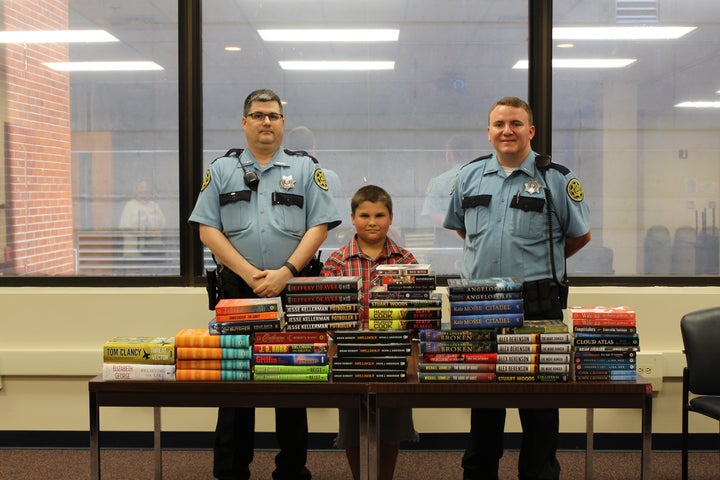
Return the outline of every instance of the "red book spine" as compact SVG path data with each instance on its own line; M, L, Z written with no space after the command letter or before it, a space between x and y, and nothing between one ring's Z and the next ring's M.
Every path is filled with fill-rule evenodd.
M611 326L636 327L636 320L634 319L603 318L572 318L572 326Z
M277 311L261 312L249 312L245 313L225 314L218 314L216 309L216 322L231 322L235 321L256 320L266 320L277 319L279 315Z
M327 343L294 343L292 344L255 344L253 347L253 353L327 353Z
M308 343L327 343L328 337L326 332L255 332L254 337L254 344L285 344Z

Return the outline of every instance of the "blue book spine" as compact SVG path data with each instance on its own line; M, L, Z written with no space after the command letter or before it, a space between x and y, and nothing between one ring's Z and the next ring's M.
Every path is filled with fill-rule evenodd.
M250 347L252 342L251 341L251 336L248 334L237 335L231 334L224 335L220 335L219 338L220 343L220 347L227 348L231 348Z
M594 358L578 357L576 354L575 362L579 364L589 365L596 364L635 364L636 362L635 357L617 358Z
M496 315L501 314L523 313L523 309L524 303L522 299L512 299L510 300L467 301L450 302L450 309L451 315L467 315L490 314Z
M499 292L522 291L522 282L515 278L511 277L490 277L479 279L465 279L451 278L447 280L448 290L450 294L459 293L478 293Z
M249 370L221 370L221 381L247 381L251 379L251 374Z
M636 371L636 364L609 363L611 364L590 364L580 363L576 365L576 370L580 371L587 370L629 370Z
M286 365L323 365L328 363L327 354L325 353L310 353L306 354L296 353L265 353L261 354L254 354L253 359L255 364Z
M524 317L523 314L493 315L467 315L451 316L450 321L450 329L456 329L490 328L522 326Z

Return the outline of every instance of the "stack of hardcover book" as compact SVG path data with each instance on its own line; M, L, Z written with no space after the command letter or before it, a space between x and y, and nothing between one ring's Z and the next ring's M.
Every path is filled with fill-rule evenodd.
M496 370L496 381L501 382L567 382L571 379L572 351L572 335L568 332L556 333L498 333L497 338L497 348L498 356Z
M251 369L250 360L252 355L251 346L251 336L247 334L227 334L217 335L204 328L186 328L179 331L174 338L177 347L176 376L177 381L197 380L202 381L246 381L251 379Z
M105 342L103 346L103 363L102 376L103 380L145 380L156 381L175 380L176 369L175 362L175 342L173 337L154 337L140 336L138 337L114 337Z
M397 330L429 328L440 328L442 320L442 300L440 294L434 292L437 286L436 277L433 273L429 264L390 264L377 266L374 284L369 291L368 308L369 330Z
M354 329L358 328L359 318L359 306L362 284L362 278L358 276L350 276L328 277L319 276L315 277L295 277L289 280L286 285L285 331L320 331Z
M329 366L327 354L328 344L328 338L326 332L316 331L292 331L290 332L258 332L254 333L253 352L253 377L254 381L271 382L277 381L288 382L328 382Z
M336 331L331 333L336 348L336 352L332 359L332 378L334 382L362 382L366 381L379 382L402 382L407 380L408 358L412 353L412 330L395 330L377 331L363 330L361 331Z
M251 338L249 334L212 334L208 329L198 328L186 328L179 331L175 336L178 358L176 362L176 380L249 380L251 369L250 361L251 353Z
M282 305L280 297L271 297L269 298L249 298L223 299L219 300L215 308L215 317L209 322L208 329L211 334L251 334L258 331L280 331L282 326Z
M419 347L418 378L419 382L491 382L495 380L495 372L497 360L497 333L495 329L487 328L474 330L451 330L421 329L418 333L420 342Z
M636 312L625 306L610 307L593 306L589 307L570 307L574 335L575 377L577 381L636 380L636 356L639 349L639 338L636 328Z
M491 277L480 279L468 279L452 278L448 279L448 295L450 306L450 329L468 329L514 327L523 325L523 312L522 283L511 277Z

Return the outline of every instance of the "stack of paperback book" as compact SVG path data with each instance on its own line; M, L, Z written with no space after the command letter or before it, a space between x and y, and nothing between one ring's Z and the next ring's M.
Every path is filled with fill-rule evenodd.
M209 322L208 329L211 334L251 334L257 331L281 331L282 305L280 297L271 297L269 298L249 298L223 299L219 300L215 308L215 317Z
M328 338L326 332L316 331L291 331L289 332L258 332L254 333L253 352L253 380L267 382L273 381L292 382L328 382L329 367L327 354Z
M176 369L175 362L175 343L173 337L154 337L140 336L138 337L114 337L105 342L103 346L103 363L102 376L103 380L150 380L154 381L175 380Z
M412 339L410 330L395 330L377 331L364 330L360 331L336 331L331 334L336 346L336 352L332 359L332 378L334 382L403 382L407 380L408 358L412 353Z
M421 329L418 333L420 341L419 349L418 376L419 382L491 382L495 380L495 373L497 358L496 330L491 328L471 330L451 330Z
M251 337L247 334L224 334L220 335L212 334L205 328L183 328L176 334L175 339L178 356L176 363L176 379L180 381L191 380L214 381L232 380L241 381L249 380L251 371L250 358Z
M328 277L316 276L318 277L295 277L289 280L286 285L286 296L285 331L321 331L351 329L357 329L359 321L359 306L362 284L362 278L358 276L350 276Z
M442 320L442 302L440 294L434 292L437 286L436 277L433 273L429 264L391 264L377 266L375 281L369 292L368 307L369 330L397 330L429 328L440 329Z
M175 341L177 349L176 376L177 381L195 380L208 381L245 381L250 380L251 376L250 360L252 355L251 344L251 338L249 334L212 334L208 329L198 328L186 328L178 332L175 337Z
M610 307L596 306L592 307L570 307L574 336L575 364L575 381L636 380L636 356L639 349L639 338L636 328L636 312L626 306Z
M523 312L522 283L511 277L492 277L480 279L468 279L452 278L448 279L448 292L450 307L450 329L468 329L514 327L523 325Z

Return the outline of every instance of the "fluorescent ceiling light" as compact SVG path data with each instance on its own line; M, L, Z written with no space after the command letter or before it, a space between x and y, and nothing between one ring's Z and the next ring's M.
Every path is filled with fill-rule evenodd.
M324 71L353 71L390 70L394 69L395 61L280 61L279 64L283 70L301 70Z
M679 38L696 29L698 27L666 26L620 26L598 27L584 26L586 27L557 27L553 28L553 39L560 40L666 40Z
M398 41L399 35L399 30L395 29L266 29L257 31L264 41L307 42L369 42Z
M608 59L599 58L595 59L553 59L552 62L553 68L623 68L637 61L634 59ZM528 60L520 60L511 68L516 69L528 69Z
M720 108L720 101L685 101L687 102L682 102L675 105L675 107L682 108Z
M0 31L0 43L5 44L53 43L86 43L109 42L116 42L120 40L103 30L66 30L44 31L37 31Z
M74 72L83 71L87 72L94 71L137 71L160 70L165 70L161 66L154 62L146 61L119 61L91 62L46 62L45 65L54 70L59 71L67 71Z

